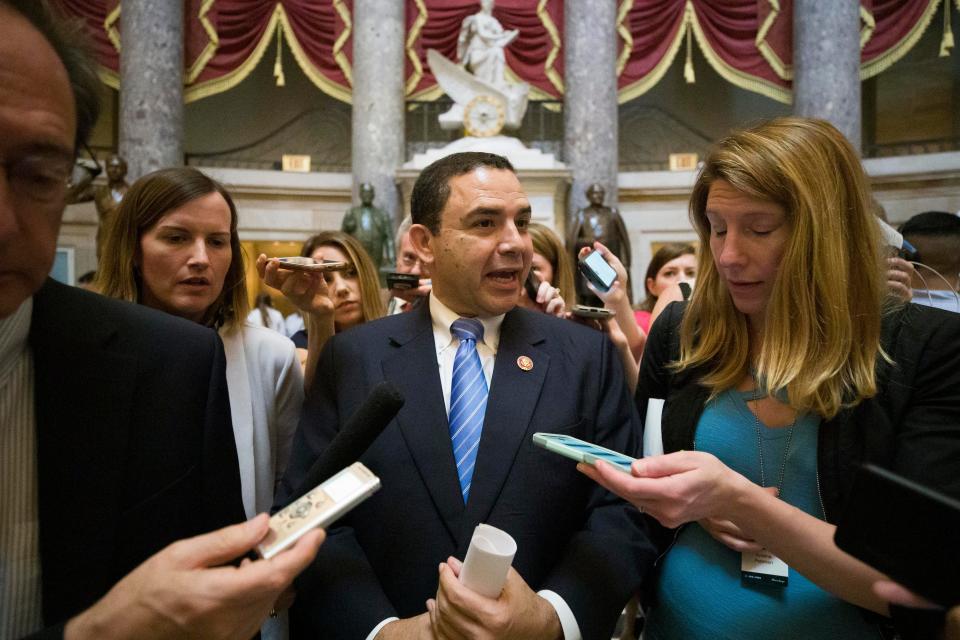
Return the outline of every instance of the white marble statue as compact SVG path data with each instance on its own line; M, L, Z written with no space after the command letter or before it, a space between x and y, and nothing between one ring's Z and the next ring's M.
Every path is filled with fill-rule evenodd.
M479 12L466 18L462 23L458 40L458 52L459 64L452 62L435 50L428 50L427 55L429 65L440 86L455 102L452 108L439 116L440 126L445 129L456 129L464 126L464 117L470 118L470 105L481 95L485 103L475 110L484 109L495 113L483 113L482 118L493 118L502 113L502 126L506 128L519 128L526 109L530 85L523 83L511 83L506 78L504 48L518 36L518 30L505 30L501 24L492 14L494 0L481 0L481 8Z
M457 54L460 63L482 81L502 89L506 89L508 84L504 74L505 66L504 50L519 34L518 30L504 30L501 24L492 14L494 0L481 0L481 11L466 18L463 22L459 33Z

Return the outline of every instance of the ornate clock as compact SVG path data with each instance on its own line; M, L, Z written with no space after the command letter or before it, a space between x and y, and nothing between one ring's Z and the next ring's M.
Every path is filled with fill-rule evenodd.
M506 110L501 100L492 96L482 94L473 98L467 105L464 111L464 125L467 135L478 137L488 137L498 135L503 128L506 116Z

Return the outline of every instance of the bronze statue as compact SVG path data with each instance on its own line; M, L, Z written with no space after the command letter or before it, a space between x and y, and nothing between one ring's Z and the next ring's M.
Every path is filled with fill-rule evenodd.
M120 203L129 188L129 184L126 182L127 164L125 160L119 156L114 154L107 160L106 167L108 181L106 185L93 186L93 180L100 172L98 165L94 170L84 164L82 175L79 179L72 180L68 194L68 203L73 204L94 201L98 215L98 227L96 241L96 253L98 260L104 240L103 236L107 232L109 217Z
M383 269L392 270L396 260L392 221L387 213L373 205L375 193L374 187L369 183L361 183L360 190L361 205L350 209L345 215L342 224L342 230L356 238L364 247L381 273L381 284L384 285Z
M617 209L604 205L605 191L601 184L593 183L585 192L590 205L578 210L572 222L567 244L576 265L579 252L583 246L593 247L594 241L599 241L618 257L629 273L631 262L631 253L629 236L624 222ZM576 283L578 301L585 304L602 304L589 289L584 278L578 277Z

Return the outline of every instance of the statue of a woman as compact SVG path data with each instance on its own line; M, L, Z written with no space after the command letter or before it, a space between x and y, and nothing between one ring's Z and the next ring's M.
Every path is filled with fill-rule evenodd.
M518 30L504 30L501 24L492 14L494 0L481 0L481 8L479 12L466 18L462 23L458 41L458 58L463 65L479 79L500 88L506 87L504 48L518 36Z

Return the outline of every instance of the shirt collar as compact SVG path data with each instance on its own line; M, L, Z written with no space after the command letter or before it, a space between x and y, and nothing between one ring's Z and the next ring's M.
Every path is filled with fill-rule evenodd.
M0 380L4 379L25 351L27 347L32 314L32 297L26 300L10 315L4 318L0 318Z
M453 311L438 299L432 292L429 297L429 308L435 335L441 338L441 342L445 345L449 344L453 339L450 330L451 324L461 316ZM505 314L501 314L493 317L477 317L484 329L483 343L496 353L499 345L500 330Z

